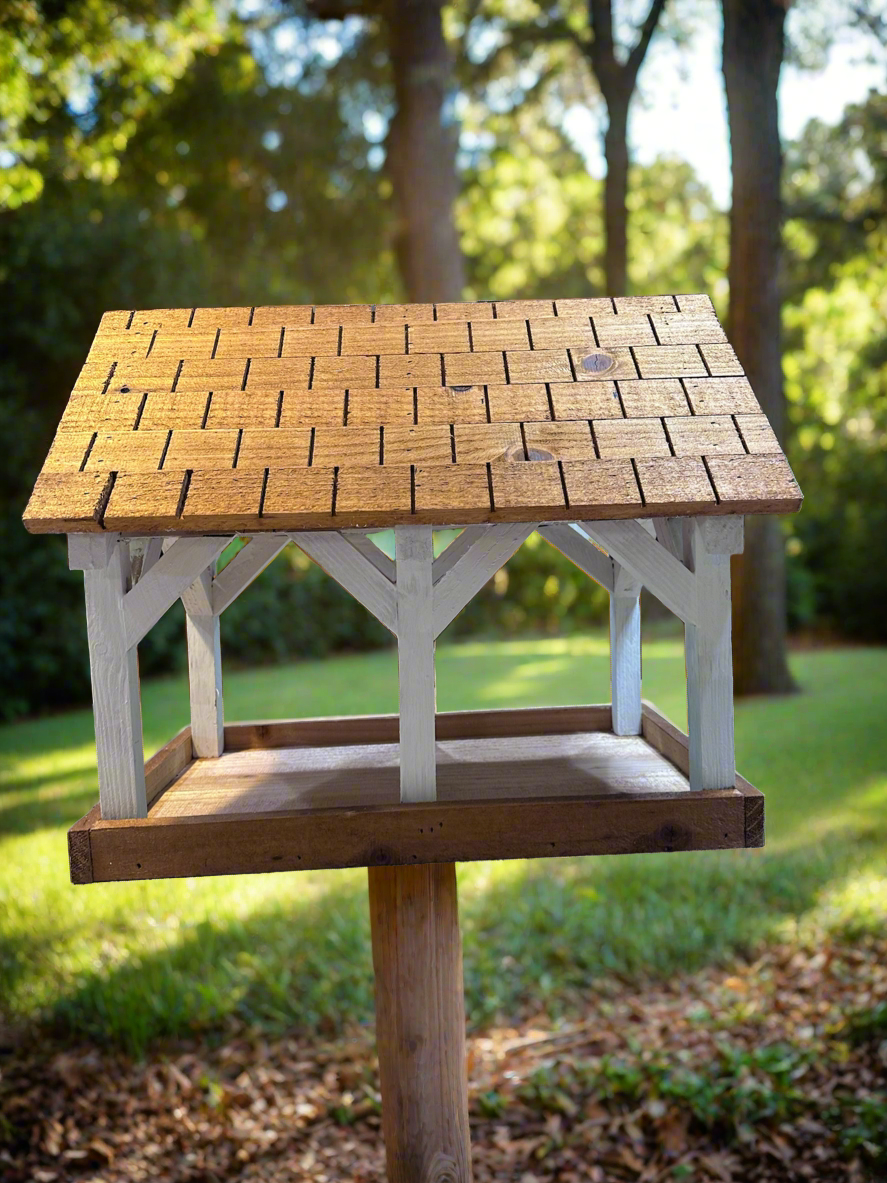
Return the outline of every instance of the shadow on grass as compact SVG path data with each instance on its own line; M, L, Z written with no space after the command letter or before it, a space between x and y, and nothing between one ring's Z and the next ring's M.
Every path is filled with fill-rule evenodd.
M467 1011L472 1026L543 1011L553 1018L570 1016L596 981L622 979L668 978L741 956L795 924L814 905L820 893L847 874L853 852L844 846L767 856L731 853L483 864L460 870ZM242 921L197 924L160 950L86 971L45 1016L57 1037L110 1044L139 1055L158 1041L193 1036L213 1038L240 1022L273 1031L297 1027L330 1036L348 1025L372 1021L373 993L365 882L360 874L300 904L266 907Z

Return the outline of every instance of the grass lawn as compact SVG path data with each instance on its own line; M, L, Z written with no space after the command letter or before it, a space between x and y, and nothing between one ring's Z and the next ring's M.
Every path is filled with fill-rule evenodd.
M740 770L767 794L768 847L763 852L728 852L466 865L460 871L468 1010L473 1024L544 1008L550 1016L572 1011L594 980L663 978L746 954L766 940L814 942L823 931L862 934L883 928L887 911L887 650L847 649L795 653L792 664L804 694L782 700L744 702L737 709L737 757ZM90 1037L140 1053L159 1038L223 1031L233 1019L274 1029L308 1025L328 1032L373 1014L364 871L343 871L75 887L68 883L65 830L97 800L91 713L80 711L0 729L0 1005L12 1025L45 1019L64 1038ZM442 645L438 651L438 699L440 710L607 700L608 648L603 636ZM395 711L396 661L393 650L228 674L225 685L226 716L236 719ZM644 692L679 724L686 725L682 644L661 638L644 646ZM153 751L186 722L187 681L177 678L151 681L142 689L146 751Z

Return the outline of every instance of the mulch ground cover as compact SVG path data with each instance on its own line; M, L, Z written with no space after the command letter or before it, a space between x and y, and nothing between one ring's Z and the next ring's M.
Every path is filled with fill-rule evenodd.
M469 1038L470 1105L475 1180L656 1183L668 1180L768 1183L887 1180L887 939L861 941L771 948L752 964L695 975L661 988L595 983L573 1021L554 1026L543 1015L529 1016L518 1025L485 1030ZM172 1183L214 1183L225 1180L326 1183L385 1179L377 1069L370 1030L323 1044L304 1035L272 1039L250 1031L233 1031L221 1041L162 1048L140 1063L103 1049L54 1045L48 1033L20 1042L0 1059L0 1179L8 1183L168 1180Z

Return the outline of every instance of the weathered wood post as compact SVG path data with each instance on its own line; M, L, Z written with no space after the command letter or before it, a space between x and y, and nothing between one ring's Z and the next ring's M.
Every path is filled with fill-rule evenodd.
M368 872L373 961L375 976L377 1042L382 1094L382 1119L389 1183L467 1183L471 1178L465 1047L465 1023L461 939L459 931L455 864L447 863L415 866L371 867Z

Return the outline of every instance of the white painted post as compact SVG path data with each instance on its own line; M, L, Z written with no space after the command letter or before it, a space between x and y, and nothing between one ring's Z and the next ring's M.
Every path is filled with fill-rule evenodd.
M198 757L219 757L224 749L224 720L220 639L220 616L212 611L212 590L214 565L208 568L182 597L186 612L186 620L192 741L194 755Z
M696 577L696 623L685 625L685 645L687 677L690 789L711 789L734 788L735 768L731 623L730 554L742 549L741 519L726 520L691 518L685 524L685 561Z
M405 802L430 801L436 798L435 714L436 707L434 653L432 564L433 558L431 526L395 526L396 580L400 732L400 772L401 800Z
M615 735L636 735L641 733L641 641L640 584L630 572L614 563L614 585L610 595L610 644L612 727Z
M103 819L145 818L147 808L137 654L136 646L127 647L124 608L124 598L130 573L129 545L124 541L115 541L106 566L84 570L86 609L96 741L100 804Z

